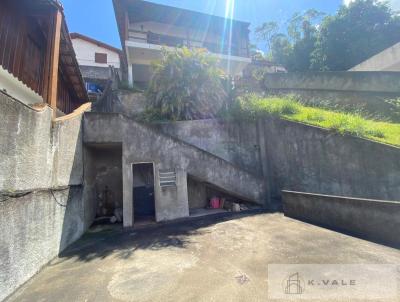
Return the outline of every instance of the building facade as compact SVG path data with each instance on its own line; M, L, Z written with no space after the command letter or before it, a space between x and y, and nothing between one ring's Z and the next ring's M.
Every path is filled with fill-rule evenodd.
M86 86L89 93L95 93L103 91L106 82L110 79L111 75L110 67L111 67L118 72L121 66L121 57L122 51L112 46L102 42L78 33L72 33L71 38L81 72L85 81Z
M61 4L55 0L26 1L28 0L17 1L5 0L0 3L0 89L15 98L26 104L46 103L53 109L54 116L70 113L87 101L87 95L85 87L76 59L65 20Z
M127 58L129 79L130 84L145 84L151 78L151 62L161 58L163 48L170 49L181 47L207 49L211 55L215 56L220 63L220 67L228 74L234 76L240 75L245 67L251 62L249 50L249 23L224 18L191 11L157 4L139 0L113 0L122 45Z

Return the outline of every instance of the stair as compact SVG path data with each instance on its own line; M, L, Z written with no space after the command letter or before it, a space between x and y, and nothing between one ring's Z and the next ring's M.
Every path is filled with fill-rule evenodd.
M89 112L85 114L84 123L84 134L83 139L85 144L98 144L123 143L123 148L124 158L128 153L135 162L161 162L172 167L179 167L197 179L211 184L223 191L238 198L263 205L265 201L265 192L263 179L225 160L185 142L170 136L143 124L139 123L120 114L110 114Z

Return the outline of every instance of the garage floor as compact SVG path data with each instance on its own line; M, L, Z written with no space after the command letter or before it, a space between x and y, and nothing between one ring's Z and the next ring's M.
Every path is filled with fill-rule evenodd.
M400 263L400 251L287 218L280 214L255 213L251 214L226 214L222 217L202 217L194 220L154 226L144 229L125 231L120 229L92 230L19 290L8 301L55 301L59 302L92 301L267 301L267 265L274 263L300 263L363 264Z

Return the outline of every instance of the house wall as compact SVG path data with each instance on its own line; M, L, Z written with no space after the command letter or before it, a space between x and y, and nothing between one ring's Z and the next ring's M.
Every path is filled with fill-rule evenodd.
M0 65L6 70L42 97L46 89L45 84L45 77L46 71L43 67L47 56L47 38L43 35L38 22L39 18L31 18L10 0L5 0L0 2ZM44 21L45 30L49 27L49 23Z
M119 54L113 51L78 38L74 38L76 39L72 39L73 46L76 54L79 65L86 66L99 67L103 67L108 68L110 65L116 68L120 69L120 59ZM107 53L107 63L105 64L95 63L95 52L100 53Z
M181 38L187 43L188 38L192 47L197 47L201 48L206 46L204 43L221 44L221 37L222 33L220 34L209 32L204 28L200 28L196 30L186 27L180 27L169 24L165 24L153 21L148 21L146 22L130 23L129 28L135 31L146 32L150 32L158 34L163 35ZM239 54L241 56L247 57L247 37L243 35L236 31L235 33L234 31L233 42L243 49ZM130 40L139 42L146 43L147 35L144 33L136 33L132 34L138 39L132 38ZM209 51L217 52L213 50Z
M85 210L83 181L81 116L77 115L73 118L52 124L52 110L47 106L38 111L0 92L0 227L1 231L0 236L0 302L35 274L66 247L80 237L91 224L92 218Z
M362 109L366 112L374 116L385 116L400 122L400 112L391 104L387 102L387 100L400 98L400 72L306 72L304 73L290 73L266 74L263 81L267 94L277 95L294 94L304 101L315 103L328 102L334 105L339 105L343 107Z

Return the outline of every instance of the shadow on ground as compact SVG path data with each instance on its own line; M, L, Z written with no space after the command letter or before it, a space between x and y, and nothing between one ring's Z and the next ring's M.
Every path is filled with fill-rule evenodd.
M78 241L72 245L59 255L56 264L74 258L78 261L89 262L96 259L104 259L112 254L116 254L119 259L128 259L136 250L158 250L171 247L184 249L191 242L190 239L193 235L200 235L209 232L202 229L219 223L267 213L263 210L252 210L245 213L223 213L210 216L159 224L145 228L133 229L123 229L122 226L107 227L97 231L92 229L88 232Z

